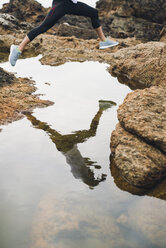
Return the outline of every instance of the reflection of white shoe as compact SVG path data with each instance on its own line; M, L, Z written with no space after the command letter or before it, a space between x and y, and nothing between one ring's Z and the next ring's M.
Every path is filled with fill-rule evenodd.
M99 100L99 107L101 110L105 110L112 107L112 106L116 106L116 103L112 101L103 100Z
M105 49L111 47L117 46L119 43L120 42L113 41L109 39L106 39L106 41L101 41L99 44L99 49Z
M15 66L16 62L21 54L21 53L18 48L19 47L15 45L11 45L9 59L9 61L12 66Z

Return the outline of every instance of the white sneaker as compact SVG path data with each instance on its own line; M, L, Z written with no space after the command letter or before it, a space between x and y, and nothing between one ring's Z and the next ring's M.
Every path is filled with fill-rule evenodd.
M120 42L109 40L111 39L106 39L106 41L101 41L99 44L99 49L105 49L111 47L117 46L119 43Z
M15 66L16 62L21 54L22 53L18 50L18 46L14 45L11 45L10 50L9 61L12 66Z

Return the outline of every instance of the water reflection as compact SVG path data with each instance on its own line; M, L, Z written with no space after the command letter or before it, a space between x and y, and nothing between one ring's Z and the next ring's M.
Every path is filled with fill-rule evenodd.
M78 148L77 144L85 142L89 138L96 136L97 127L98 127L100 119L104 111L116 104L110 101L99 101L99 109L94 117L91 122L89 130L82 130L76 131L71 134L62 135L57 131L49 126L48 124L37 119L30 113L24 113L29 121L30 121L35 128L41 129L47 133L52 141L56 146L57 150L61 152L66 158L66 162L70 165L72 173L75 179L80 179L92 189L96 186L102 181L106 180L106 174L101 174L96 179L94 173L90 166L98 169L102 167L96 164L95 166L96 162L92 161L88 158L83 158Z

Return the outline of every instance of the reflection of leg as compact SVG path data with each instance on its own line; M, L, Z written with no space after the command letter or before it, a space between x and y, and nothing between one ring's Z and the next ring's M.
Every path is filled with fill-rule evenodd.
M81 179L83 182L91 187L97 186L100 182L105 180L106 176L103 174L96 179L95 180L94 172L88 167L87 167L84 159L78 149L76 144L79 143L75 134L67 135L62 135L55 130L53 129L47 124L38 120L33 116L31 114L25 113L25 116L26 114L28 120L32 123L35 128L40 129L41 129L47 133L52 141L56 146L58 150L62 152L62 153L66 158L67 163L70 165L73 176L78 179ZM82 142L86 141L85 140L82 136L81 142ZM101 110L99 114L98 119L102 112L102 111ZM94 163L93 161L92 164Z
M47 123L39 121L35 117L30 114L24 114L26 115L28 120L32 123L34 127L38 129L43 129L41 130L46 131L50 138L56 146L58 150L62 152L66 152L72 149L74 145L79 144L77 143L82 143L89 138L95 136L99 120L103 112L103 110L99 110L98 112L93 119L89 130L83 130L74 132L76 133L70 134L62 135L58 132L50 127Z
M99 124L100 119L103 113L106 109L110 108L115 105L116 105L116 103L111 101L104 101L100 100L99 103L99 109L97 113L92 120L91 124L90 125L90 129L88 130L77 131L73 133L77 136L77 143L81 143L85 141L87 138L94 137L96 134L97 128ZM81 141L82 140L84 141Z
M50 137L52 135L56 137L61 137L62 135L55 130L50 127L47 123L43 122L42 122L38 120L33 116L31 114L25 113L25 114L27 118L33 125L34 126L36 127L34 128L41 129L49 134Z
M94 173L90 168L86 166L85 161L80 152L78 149L77 145L74 145L73 148L65 153L63 153L66 158L66 162L70 165L72 174L76 179L80 179L86 184L92 187L97 186L100 182L105 180L106 178L107 177L103 174L99 177L96 180L94 174Z
M96 135L97 128L101 117L104 111L109 108L116 104L114 102L110 101L101 101L103 100L99 101L99 109L97 113L92 120L91 124L90 125L90 129L88 130L83 130L77 131L72 134L62 135L58 132L50 127L47 123L39 121L35 117L30 114L25 114L27 117L36 128L41 129L46 132L47 132L52 141L55 143L58 150L63 152L67 152L67 151L72 149L72 148L75 144L82 143L88 139L88 138L93 137Z
M99 103L99 108L103 110L106 110L110 108L111 107L116 105L116 103L112 101L100 100Z

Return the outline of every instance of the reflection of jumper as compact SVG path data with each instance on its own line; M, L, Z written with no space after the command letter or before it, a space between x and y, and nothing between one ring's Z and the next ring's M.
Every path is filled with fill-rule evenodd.
M56 22L62 17L66 14L72 15L71 14L75 15L82 16L90 17L91 19L92 25L94 29L95 29L101 26L100 23L98 16L98 11L94 8L91 7L84 3L80 2L74 3L70 0L54 0L52 5L52 9L51 9L43 22L40 26L35 28L29 32L27 36L31 41L37 36L40 34L45 32L52 27L53 27Z
M105 180L105 175L103 174L99 177L95 179L93 171L87 166L85 160L81 155L77 147L77 144L85 142L87 139L96 135L97 127L99 123L100 118L104 110L100 109L99 110L93 119L91 123L90 128L89 130L85 130L77 131L72 134L64 135L62 135L55 130L50 127L47 123L39 121L35 117L30 114L26 114L27 117L35 127L36 128L44 130L48 134L50 138L56 146L58 150L62 152L62 153L66 158L67 163L71 166L71 171L74 177L78 179L80 179L86 184L93 187L93 186L97 186L100 182ZM92 160L90 163L93 164Z
M102 173L101 178L97 178L97 179L94 178L94 174L86 164L85 160L82 156L79 150L78 149L77 145L74 145L72 149L65 153L63 153L66 158L66 162L71 166L71 171L73 175L76 179L80 179L86 184L90 186L97 186L99 183L100 182L105 180L105 175L103 174Z

